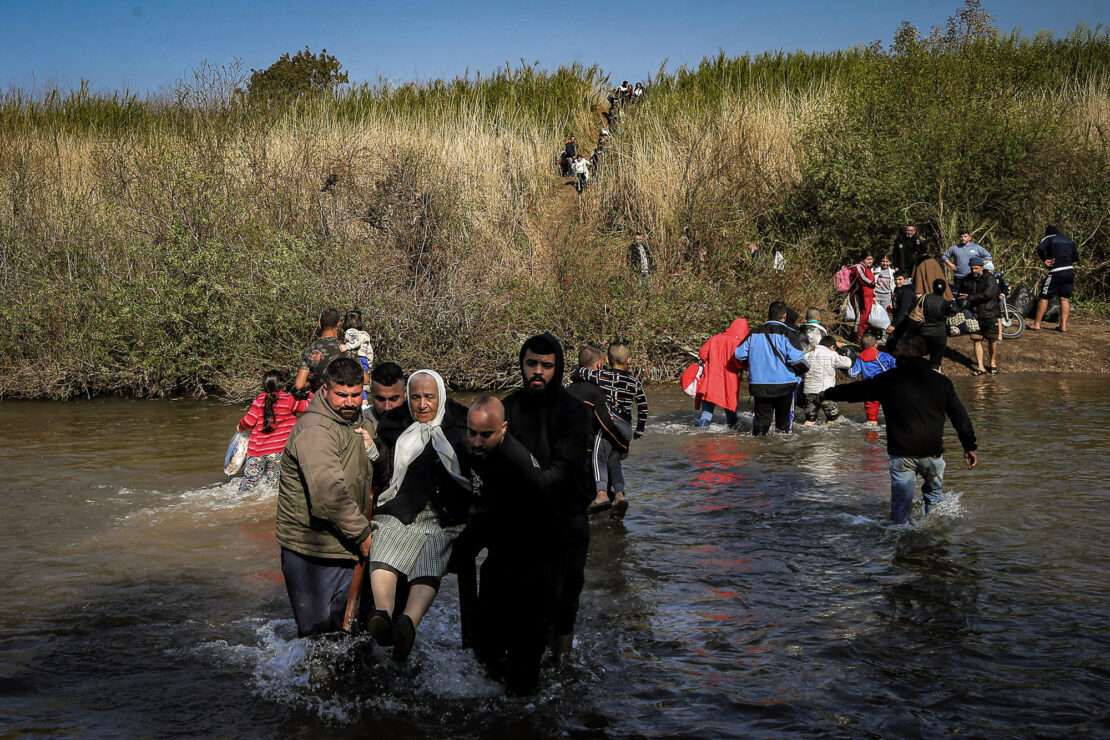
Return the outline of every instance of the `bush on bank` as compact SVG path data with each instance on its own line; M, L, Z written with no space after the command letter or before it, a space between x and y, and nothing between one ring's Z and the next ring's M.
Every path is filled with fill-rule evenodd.
M396 86L379 83L264 106L239 95L235 69L207 68L164 100L56 91L37 98L9 92L0 108L0 396L253 394L263 369L294 367L323 307L361 307L380 358L440 369L457 388L511 385L518 342L535 331L552 330L570 346L622 337L631 341L637 366L648 377L664 377L737 314L758 321L770 299L836 308L829 275L847 254L864 247L883 251L906 220L918 221L938 252L964 223L1026 285L1037 274L1030 253L1046 222L1054 223L1078 241L1086 263L1080 272L1081 297L1107 300L1107 238L1110 39L1103 30L1080 29L1063 39L1000 34L986 25L958 24L926 38L902 27L890 48L706 59L698 68L656 73L644 100L623 114L592 186L578 198L551 171L551 153L573 132L587 151L603 121L598 114L610 82L597 68L506 68L490 76ZM626 260L630 232L647 230L657 265L649 286L639 285ZM786 255L784 273L746 257L749 240Z

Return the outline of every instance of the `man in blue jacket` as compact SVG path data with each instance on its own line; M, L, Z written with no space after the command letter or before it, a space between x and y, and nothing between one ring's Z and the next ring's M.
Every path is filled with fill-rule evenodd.
M765 435L769 430L773 419L779 431L790 432L793 415L794 398L802 373L809 369L809 363L805 358L798 333L784 322L789 309L782 301L775 301L769 305L767 321L753 331L737 348L734 358L747 364L749 375L749 389L755 403L753 423L753 436Z

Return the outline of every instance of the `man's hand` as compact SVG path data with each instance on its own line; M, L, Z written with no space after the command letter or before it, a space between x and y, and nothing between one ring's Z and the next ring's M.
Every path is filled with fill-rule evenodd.
M644 437L644 433L642 432L635 432L632 439L637 440L641 439Z
M363 427L359 427L354 430L363 437L365 450L369 451L373 443L374 436L370 431Z
M365 560L368 559L369 554L371 545L372 536L367 536L367 538L361 543L359 547L361 558Z
M977 455L975 451L965 451L964 458L968 469L973 469L977 464Z

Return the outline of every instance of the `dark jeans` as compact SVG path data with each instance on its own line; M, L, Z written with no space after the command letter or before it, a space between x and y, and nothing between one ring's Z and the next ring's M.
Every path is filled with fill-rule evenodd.
M784 432L789 432L791 428L795 395L793 391L785 395L770 397L758 397L754 398L753 436L760 436L768 433L773 419L777 430Z
M355 562L349 560L309 557L281 548L282 570L300 637L341 630Z
M925 341L927 353L929 357L931 366L935 369L940 369L947 343L947 335L935 336L931 336L921 335Z

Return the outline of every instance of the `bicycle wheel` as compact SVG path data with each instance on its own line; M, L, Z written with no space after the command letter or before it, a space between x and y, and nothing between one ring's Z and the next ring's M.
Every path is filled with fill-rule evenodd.
M1010 340L1015 339L1022 335L1025 329L1025 324L1024 319L1019 311L1011 305L1007 304L1002 324L1002 333L1003 339Z

